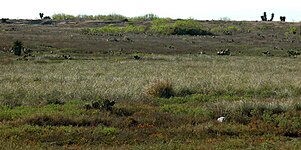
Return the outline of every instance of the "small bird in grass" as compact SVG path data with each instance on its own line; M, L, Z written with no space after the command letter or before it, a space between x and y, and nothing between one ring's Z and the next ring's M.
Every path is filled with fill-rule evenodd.
M219 122L224 122L226 118L224 117L220 117L216 120Z

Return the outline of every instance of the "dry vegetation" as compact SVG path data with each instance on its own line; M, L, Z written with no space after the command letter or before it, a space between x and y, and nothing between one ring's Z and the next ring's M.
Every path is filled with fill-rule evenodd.
M109 25L98 22L79 21L73 24L58 22L52 25L0 24L0 48L6 48L0 51L0 149L301 149L301 123L301 75L301 61L297 54L300 49L300 24L272 22L223 22L219 21L203 22L194 26L214 35L197 36L161 34L150 32L152 21L135 21L119 24ZM15 40L21 40L24 47L31 50L30 55L22 52L21 56L14 56L9 50ZM104 100L117 102L109 109L102 108ZM216 52L230 48L231 55L217 55ZM141 26L147 30L142 32L132 33L134 26ZM98 26L105 26L113 32L108 33L98 30ZM223 122L217 122L216 119L223 116L227 119ZM195 31L180 29L181 33ZM179 29L182 24L177 26L170 26ZM124 28L115 30L115 26ZM131 28L131 33L125 30ZM126 27L129 23L133 27ZM297 52L291 54L287 51ZM95 102L100 102L94 107Z

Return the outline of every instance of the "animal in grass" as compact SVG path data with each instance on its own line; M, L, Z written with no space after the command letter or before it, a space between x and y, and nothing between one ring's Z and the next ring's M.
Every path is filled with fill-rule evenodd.
M140 60L142 58L137 55L135 55L134 58L136 60Z
M228 49L224 50L222 50L217 52L217 55L231 55L230 50Z
M288 53L290 57L293 56L293 57L297 57L297 55L300 55L300 52L291 50L289 50Z
M274 56L270 51L266 51L261 53L264 55L265 56Z
M115 101L113 101L105 100L103 103L102 108L103 108L108 111L111 110L112 110L113 105L114 107Z
M219 122L224 122L226 118L224 117L220 117L216 120Z

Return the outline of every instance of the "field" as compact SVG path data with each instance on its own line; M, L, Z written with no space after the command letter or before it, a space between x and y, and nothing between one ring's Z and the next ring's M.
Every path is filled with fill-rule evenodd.
M301 61L299 56L301 32L301 23L232 21L205 21L165 20L147 21L81 21L75 20L55 21L45 24L40 21L16 20L0 24L0 84L0 149L301 149L301 123ZM15 40L21 41L27 52L17 56L10 52ZM166 32L173 27L178 30L187 27L189 34L181 35L182 32ZM112 107L100 106L106 100L116 102ZM230 51L231 55L216 55L226 49ZM216 120L221 116L226 117L222 123ZM191 31L200 35L191 35Z

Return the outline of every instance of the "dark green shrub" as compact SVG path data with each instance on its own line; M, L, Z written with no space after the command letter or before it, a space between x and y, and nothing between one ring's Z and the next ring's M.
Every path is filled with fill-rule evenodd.
M159 18L161 19L157 19L152 22L151 30L156 33L167 35L193 35L191 36L200 35L213 35L211 32L204 30L199 22L191 19L187 20L178 20L173 23L172 24L172 20L168 18Z
M208 35L214 35L210 32L202 29L202 28L201 24L197 21L190 19L188 20L179 20L175 22L173 26L174 26L174 30L172 34L177 35Z
M213 35L211 32L203 30L197 29L181 28L175 28L173 33L171 34L178 35L193 35L191 36L200 35Z
M21 54L22 49L23 47L23 43L21 41L18 40L14 41L13 46L13 48L14 54L20 56Z

